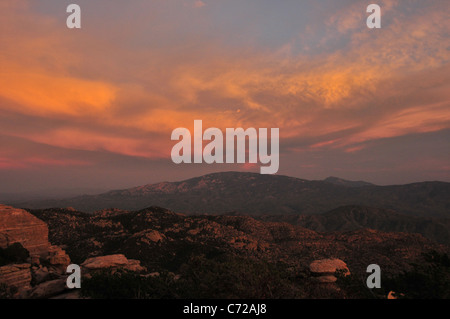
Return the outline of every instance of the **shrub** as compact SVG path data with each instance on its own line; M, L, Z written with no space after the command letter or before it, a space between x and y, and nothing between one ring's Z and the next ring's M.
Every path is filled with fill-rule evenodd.
M0 248L0 266L13 263L19 263L26 262L29 256L29 252L19 243L15 243L4 249Z
M0 283L0 299L12 299L17 292L18 291L16 287L13 287L15 286L10 287L3 283Z
M143 276L137 273L121 270L112 273L109 269L93 274L91 278L83 279L81 291L82 296L97 299L164 299L177 297L170 291L173 284L173 277L166 273L159 275L161 276L147 277Z
M276 265L252 259L230 256L214 260L208 259L203 256L194 256L180 268L180 274L177 278L171 273L162 273L158 276L148 277L125 271L111 272L106 270L92 275L91 279L83 279L81 292L83 296L99 299L132 299L136 298L161 299L175 298L194 299L203 298L207 299L214 298L247 298L252 299L275 298L295 298L300 296L300 290L295 284L295 278L290 278L288 273L282 265Z
M450 259L448 255L439 253L435 251L428 252L430 253L423 254L424 262L419 264L412 264L413 269L410 271L406 271L394 277L390 278L386 281L386 286L392 291L397 292L396 297L408 299L450 299Z

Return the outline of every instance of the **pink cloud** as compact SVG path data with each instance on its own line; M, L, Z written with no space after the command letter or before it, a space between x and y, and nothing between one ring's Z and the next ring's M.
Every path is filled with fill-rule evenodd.
M203 1L199 0L197 0L196 2L195 0L194 7L196 8L200 8L205 6L206 5Z

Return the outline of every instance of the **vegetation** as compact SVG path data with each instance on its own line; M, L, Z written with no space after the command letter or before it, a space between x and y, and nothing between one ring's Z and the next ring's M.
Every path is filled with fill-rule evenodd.
M3 283L0 283L0 299L12 299L17 292L17 288L15 287L14 286L10 287Z
M411 264L412 269L403 271L399 274L385 277L382 276L382 287L379 289L367 289L365 283L366 277L362 276L353 275L345 277L339 276L338 285L345 291L348 298L369 299L386 299L389 292L393 292L394 297L400 299L450 299L450 259L448 255L433 251L422 254L423 262L419 263Z
M420 264L413 264L413 269L410 271L401 273L400 275L387 280L386 285L390 291L396 292L395 297L402 299L450 299L450 259L448 255L433 251L423 255L425 262Z
M19 243L15 243L11 245L4 249L0 248L0 266L1 266L14 263L21 263L26 262L26 261L29 256L29 252Z
M122 271L98 273L83 281L82 293L87 297L98 298L309 298L341 299L346 298L386 298L391 291L397 292L399 297L410 298L448 298L450 289L449 267L448 250L418 235L401 232L386 233L365 229L354 231L339 230L321 235L303 228L284 223L267 223L243 216L181 215L156 207L134 212L106 211L101 214L83 215L59 214L58 210L35 211L50 225L50 242L64 245L73 262L79 264L95 253L99 256L122 253L130 259L136 259L153 272L160 272L159 276L146 276ZM308 266L312 260L323 258L336 255L350 266L351 276L339 278L336 284L320 284L311 276ZM365 272L367 265L378 260L382 269L382 289L368 289L366 285L367 273ZM354 224L366 219L372 213L352 207L350 213L345 209L332 224ZM420 257L421 253L434 249L441 253L433 252ZM386 218L375 218L374 224L379 224Z
M82 294L87 297L104 299L113 298L123 299L134 298L189 298L193 299L208 298L293 298L300 297L300 290L295 284L295 278L290 278L283 266L270 264L256 260L245 259L234 256L226 256L214 261L203 256L195 256L187 263L182 266L180 276L176 277L171 273L162 273L158 276L143 276L136 273L121 271L113 273L106 271L94 274L91 278L83 280Z
M448 255L438 253L433 251L424 255L425 263L412 265L412 270L404 272L398 275L382 279L382 289L367 289L366 284L366 277L353 274L349 276L343 276L337 273L338 280L335 286L318 285L310 280L308 274L287 269L285 265L268 263L259 260L232 256L221 256L214 259L209 259L204 256L194 256L186 263L182 265L180 275L176 277L173 273L165 272L155 276L145 276L135 273L124 271L111 272L105 271L94 274L91 278L83 281L82 294L87 297L102 299L171 299L175 298L206 299L214 298L225 299L243 298L248 299L312 298L386 299L389 291L396 291L396 298L425 299L446 299L450 297L450 260Z

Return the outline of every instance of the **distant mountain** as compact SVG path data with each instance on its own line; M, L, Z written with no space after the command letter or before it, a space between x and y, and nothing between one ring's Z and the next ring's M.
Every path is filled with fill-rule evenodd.
M98 195L85 195L64 200L29 201L14 205L27 208L72 207L89 212L112 207L129 210L137 210L152 206L166 207L172 211L189 214L222 214L234 211L250 215L320 214L341 206L356 205L392 209L402 214L433 217L450 217L450 183L440 182L426 182L403 185L379 186L361 182L339 182L335 179L320 181L313 181L278 175L262 175L255 173L226 172L211 174L178 182L166 182L146 185L129 189L112 191Z
M336 177L329 177L324 180L324 182L326 182L331 183L337 185L349 187L354 187L371 186L375 186L374 184L363 181L351 181L343 179Z
M419 217L400 214L392 210L377 208L358 206L343 206L323 214L311 215L282 215L263 216L258 219L273 222L286 222L319 232L333 232L354 231L369 228L379 231L388 232L418 233L431 240L441 243L450 244L450 219L446 218Z

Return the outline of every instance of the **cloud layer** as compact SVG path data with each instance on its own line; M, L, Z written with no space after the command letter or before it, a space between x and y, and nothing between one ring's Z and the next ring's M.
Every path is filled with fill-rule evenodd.
M18 139L37 145L33 152L4 143L0 151L0 170L17 170L43 166L65 166L98 169L98 159L92 155L74 160L71 151L104 152L113 156L123 156L153 161L169 160L171 147L170 132L177 127L192 128L194 119L202 119L205 127L280 127L281 153L287 163L283 172L290 175L304 175L306 170L297 169L296 161L308 167L307 160L317 154L337 158L351 153L349 168L357 165L362 177L373 170L390 169L358 161L378 143L419 134L441 134L450 128L449 7L444 1L411 1L406 4L399 1L379 1L382 8L382 29L370 30L365 26L365 4L360 1L307 1L278 4L272 1L135 1L133 5L106 1L79 1L82 11L82 30L68 30L65 26L65 2L6 0L0 6L0 134L5 140ZM444 139L435 145L431 162L417 156L417 163L426 164L425 171L445 160L441 148L450 142ZM339 172L344 178L353 174L323 160L324 172ZM448 165L440 165L441 169L430 178L450 179ZM45 155L43 145L62 150L57 154ZM396 156L385 149L385 157Z

